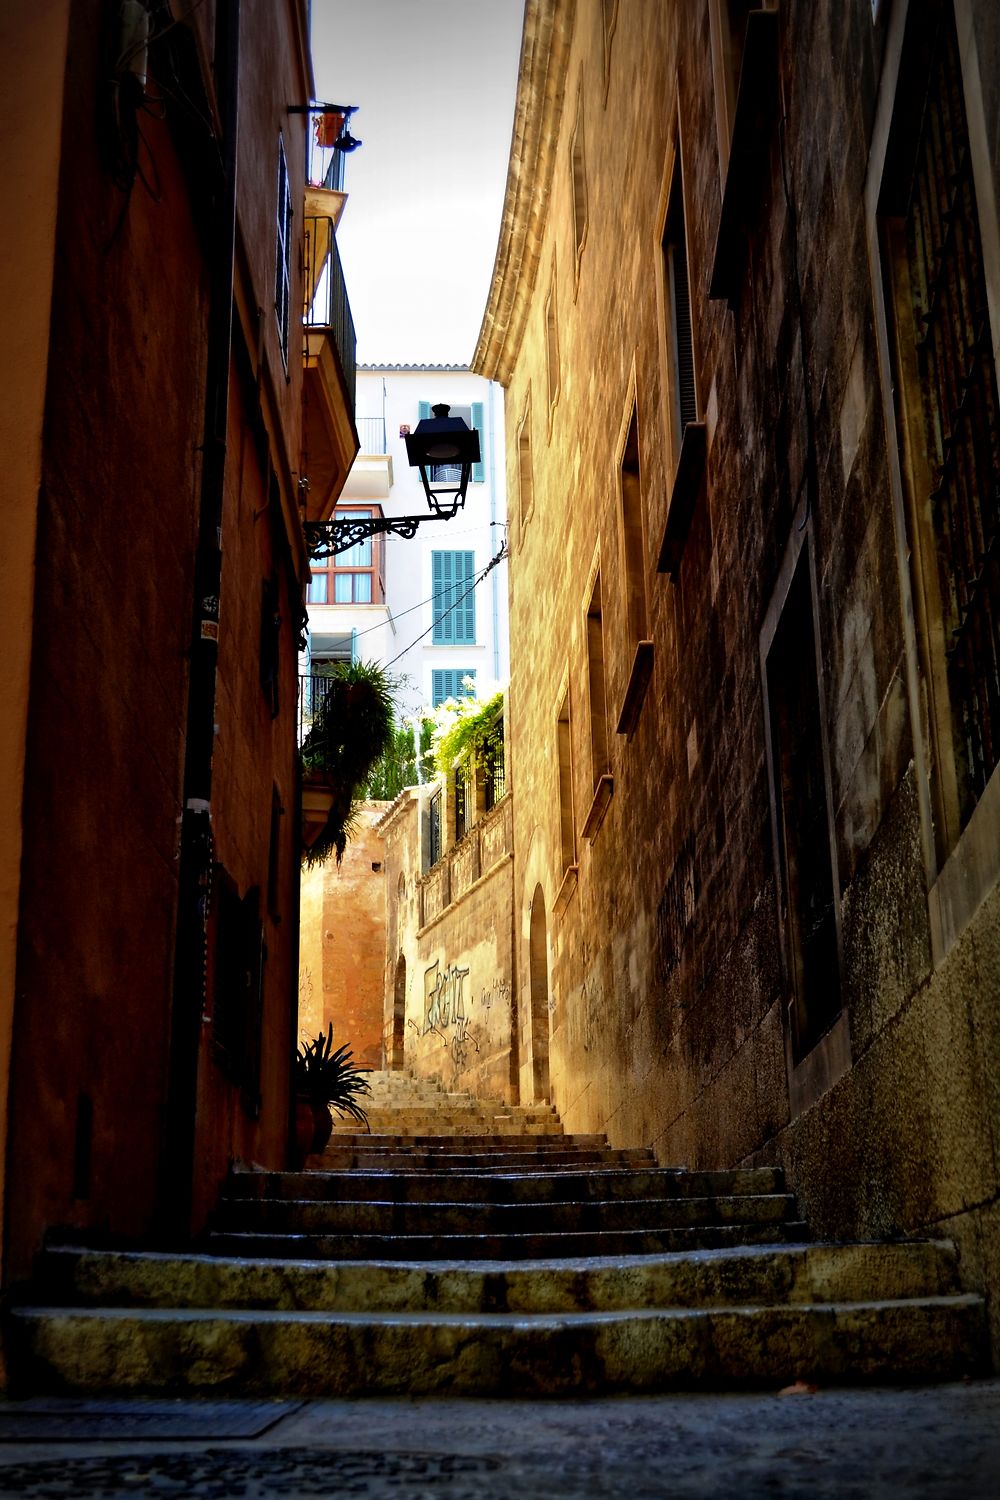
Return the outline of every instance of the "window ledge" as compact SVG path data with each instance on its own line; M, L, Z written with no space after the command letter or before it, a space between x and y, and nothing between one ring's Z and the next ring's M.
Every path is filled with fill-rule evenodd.
M631 738L635 731L652 674L654 651L654 643L649 639L637 642L634 658L616 730L618 734Z
M555 901L553 910L555 916L561 916L565 910L577 887L578 881L578 865L574 863L566 867Z
M614 790L614 780L612 775L605 773L600 776L591 806L582 829L582 836L592 843L602 824Z
M658 570L676 581L704 471L707 446L707 429L704 421L690 421L685 428L681 444L658 561Z
M756 9L749 12L733 123L731 144L709 293L710 299L724 299L733 307L740 287L746 255L747 219L757 195L760 174L768 153L771 121L778 100L778 51L779 17L777 9Z

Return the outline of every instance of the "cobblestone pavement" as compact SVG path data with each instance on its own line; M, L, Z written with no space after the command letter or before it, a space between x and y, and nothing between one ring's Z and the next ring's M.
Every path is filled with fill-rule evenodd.
M996 1500L1000 1493L1000 1381L907 1390L834 1391L792 1395L674 1396L545 1403L498 1401L316 1401L286 1415L254 1441L93 1441L0 1443L0 1494L49 1500L132 1496L203 1500L268 1500L272 1497L360 1496L378 1500L587 1500L663 1500L667 1497L737 1497L743 1500L846 1500L891 1496L893 1500Z

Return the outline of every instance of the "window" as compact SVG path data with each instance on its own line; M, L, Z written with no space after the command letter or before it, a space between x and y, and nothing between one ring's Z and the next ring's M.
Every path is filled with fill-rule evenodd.
M474 402L467 405L450 405L449 416L461 419L479 434L481 460L472 466L471 483L482 483L485 479L485 457L486 451L483 403ZM457 464L439 464L430 466L429 476L431 483L459 482L461 475L461 466ZM418 420L430 419L432 415L431 402L421 400L418 407Z
M684 207L682 167L678 140L662 241L664 284L671 406L671 435L675 459L688 424L697 420L698 414Z
M583 95L581 82L578 98L576 119L572 138L570 167L571 173L574 236L576 262L575 269L577 284L579 280L581 258L587 234L588 220L588 207L584 147Z
M604 74L604 98L606 103L610 74L612 40L617 20L619 0L601 0Z
M312 633L310 637L310 651L312 668L315 673L321 674L338 662L352 663L355 659L355 643L356 631L329 633Z
M472 780L472 759L467 759L454 771L453 784L455 832L455 841L461 840L471 824L475 808Z
M721 167L724 177L727 169L736 113L736 107L750 15L773 7L764 0L712 0L710 11L713 68L716 98L716 111Z
M586 640L587 644L593 786L596 791L601 780L610 770L605 680L603 625L600 573L598 571L586 616Z
M790 1050L793 1064L798 1064L832 1026L841 1011L838 949L827 778L824 761L821 709L808 552L803 546L766 655L765 672L773 826L775 835L779 909L786 977L792 994L788 1009Z
M506 790L504 732L502 715L497 720L483 740L479 754L482 778L484 802L484 810L488 812L501 800Z
M619 452L619 480L622 556L627 643L633 657L615 732L630 738L635 731L652 674L654 646L648 635L648 614L643 516L642 482L637 412L633 382L630 412Z
M440 860L443 852L443 820L442 793L440 787L431 796L428 805L429 866L433 866Z
M564 874L576 865L575 821L573 807L573 789L570 702L568 690L562 700L557 717L557 762L559 797L561 866Z
M1000 556L996 544L1000 514L1000 435L997 424L998 398L981 235L952 0L938 0L919 9L916 29L905 41L879 211L890 314L895 326L894 387L908 509L909 547L922 669L928 704L937 856L943 861L967 824L1000 759Z
M282 356L286 366L288 361L290 293L292 206L287 162L283 142L279 136L277 187L275 285L274 301Z
M331 557L313 563L307 599L309 604L367 604L384 602L383 545L381 536L363 538L349 548ZM381 508L339 507L334 516L338 520L378 517L382 514Z
M531 407L529 398L517 434L518 476L518 512L516 529L518 545L534 508L532 445L531 440Z
M473 551L432 551L432 615L433 621L432 642L437 645L474 644L476 639L475 596L475 556Z
M447 700L475 696L475 669L460 668L449 670L432 670L432 707L435 708Z
M544 313L545 321L545 344L547 387L551 424L551 414L558 397L560 388L560 364L556 310L556 293L555 270L553 265L552 279L545 305Z
M620 462L620 483L622 538L626 592L626 605L629 639L633 645L647 638L647 608L642 513L642 484L636 407L634 402Z

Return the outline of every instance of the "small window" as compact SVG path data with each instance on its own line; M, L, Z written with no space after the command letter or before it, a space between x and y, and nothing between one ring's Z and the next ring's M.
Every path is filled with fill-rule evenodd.
M629 642L633 645L647 638L648 633L642 510L642 486L637 411L634 403L620 463L620 488L622 535Z
M587 612L586 623L593 784L595 791L601 779L610 769L605 678L604 641L600 575L598 571Z
M517 471L517 508L516 535L519 542L534 510L533 463L531 432L531 405L528 401L517 434L517 454L518 458Z
M475 580L475 554L471 551L433 551L431 555L432 563L432 642L437 645L461 645L474 644L476 639Z
M573 780L570 701L568 690L563 698L557 717L557 763L559 798L561 866L564 873L576 864L576 843L573 801Z
M557 323L555 267L544 308L545 326L545 345L547 388L550 416L558 397L560 388L560 360Z
M576 280L579 280L581 258L587 234L588 222L588 209L585 158L585 146L582 83L577 104L577 112L571 145L570 162L572 193L574 237L576 261Z
M456 699L475 696L476 670L469 668L432 670L432 707L436 708L449 699Z
M483 803L485 811L490 811L501 799L506 791L504 734L503 719L501 715L497 720L485 737L481 745L479 753L483 790Z
M439 787L432 795L428 804L429 864L432 868L441 859L443 851L443 803L442 792Z
M679 450L686 426L698 419L698 414L684 203L682 166L678 141L662 243L665 302L668 323L667 336L670 365L669 376L672 437L675 456Z
M279 136L278 151L276 226L275 286L274 300L281 352L287 369L288 360L291 259L292 221L293 214L287 163L283 142Z

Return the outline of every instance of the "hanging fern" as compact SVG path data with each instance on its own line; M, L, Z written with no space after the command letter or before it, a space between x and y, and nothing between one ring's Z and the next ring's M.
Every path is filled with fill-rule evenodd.
M348 841L357 831L357 815L368 777L392 741L394 710L392 693L394 682L379 665L361 662L338 663L318 691L319 702L300 750L303 772L328 786L333 791L333 803L325 828L302 855L307 868L324 862L333 852L339 865Z

